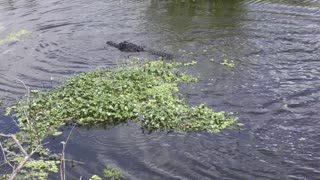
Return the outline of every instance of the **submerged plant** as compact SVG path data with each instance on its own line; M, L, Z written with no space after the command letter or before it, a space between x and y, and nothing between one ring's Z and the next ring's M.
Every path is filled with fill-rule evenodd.
M10 33L6 38L2 39L0 39L0 45L4 43L12 42L16 41L20 41L22 36L26 34L27 34L31 33L29 31L25 29L23 29L19 30L20 31ZM1 31L1 27L0 25L0 29Z
M195 82L197 79L185 73L179 71L176 67L194 65L196 62L188 63L182 63L176 62L170 63L166 63L162 61L155 61L142 64L137 64L111 69L100 68L85 73L79 74L69 79L59 88L47 91L31 91L31 95L23 99L16 105L7 109L7 115L14 109L14 114L17 118L20 131L17 135L18 140L26 146L26 149L36 149L40 157L40 160L46 160L45 158L49 153L41 144L44 138L52 134L57 134L56 129L62 125L74 122L80 125L97 126L112 126L130 121L139 122L143 128L149 131L159 130L172 131L206 131L210 133L218 132L234 123L238 119L231 114L227 114L223 112L214 112L203 104L198 105L193 107L189 107L185 100L180 97L178 84L183 82L188 83ZM52 168L53 161L50 169L44 168L55 173L56 169ZM9 149L5 149L7 155L13 152ZM13 154L12 161L20 161L19 159L15 159ZM29 165L28 169L35 169L34 166ZM12 144L12 140L7 142Z

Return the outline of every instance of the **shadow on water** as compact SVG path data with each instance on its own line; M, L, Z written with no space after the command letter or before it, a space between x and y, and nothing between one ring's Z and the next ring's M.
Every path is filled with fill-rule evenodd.
M192 86L181 85L181 90L191 104L206 103L213 109L237 112L241 123L246 124L238 129L228 129L219 134L195 133L165 133L143 134L137 124L122 125L111 129L76 129L73 133L67 149L67 158L82 161L87 165L68 166L69 179L77 179L81 176L86 179L93 174L101 174L105 165L112 164L124 170L128 179L315 179L319 177L320 137L319 101L320 97L320 67L319 63L320 51L320 2L316 0L293 1L285 0L247 0L237 1L233 0L165 1L158 0L142 1L95 1L91 3L84 0L64 1L52 0L48 1L0 1L0 39L21 29L28 29L31 33L22 37L22 41L0 44L0 96L11 102L25 92L23 86L17 82L16 78L23 80L29 86L36 89L46 89L58 86L66 76L100 66L115 66L128 56L142 56L136 53L124 53L105 45L107 40L120 41L127 40L153 48L175 53L178 61L197 60L199 65L187 70L200 78L200 82ZM56 151L61 151L59 141L66 138L66 133L54 141L49 145ZM0 130L14 130L14 124L6 123L7 119L0 122ZM225 60L232 60L236 65L233 69L221 64Z

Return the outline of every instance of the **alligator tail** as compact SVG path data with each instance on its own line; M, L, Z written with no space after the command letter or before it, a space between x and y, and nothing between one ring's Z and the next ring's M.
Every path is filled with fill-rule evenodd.
M148 50L149 53L153 55L159 56L166 59L172 59L175 57L173 55L165 52L158 51L152 50Z

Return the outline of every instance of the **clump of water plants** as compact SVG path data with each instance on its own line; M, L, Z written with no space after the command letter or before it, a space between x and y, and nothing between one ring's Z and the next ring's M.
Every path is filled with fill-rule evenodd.
M15 108L20 125L21 130L27 131L31 127L26 127L24 122L27 118L34 123L37 133L37 139L41 140L49 133L53 132L56 128L66 123L73 121L83 125L105 125L109 126L130 121L140 122L143 127L149 130L155 130L200 131L217 132L232 124L237 119L231 114L227 114L223 112L214 112L203 104L192 107L188 106L184 99L180 98L178 84L176 83L184 82L188 83L196 81L196 78L177 70L177 67L191 65L176 62L172 63L165 63L161 61L154 61L141 65L137 65L121 67L114 69L105 69L101 68L77 75L67 80L64 85L56 89L42 92L34 91L30 98L21 101Z
M20 41L22 36L30 33L29 31L25 29L23 29L19 30L20 31L10 33L6 38L2 39L0 39L0 45L4 43L19 41ZM0 31L2 29L1 25L0 27Z
M118 169L111 166L107 166L107 168L106 166L103 172L105 178L110 178L112 180L121 180L119 179L124 178L124 174L119 170Z
M237 67L236 66L235 62L231 59L229 58L227 54L223 54L223 62L219 63L222 65L224 65L231 68Z
M224 65L228 67L233 68L236 66L233 60L226 60L226 59L221 63L219 64Z
M101 178L97 175L92 175L92 177L88 180L102 180L102 178Z
M20 130L16 136L26 149L36 151L41 160L48 161L50 160L45 158L49 154L49 150L45 149L41 144L44 138L49 135L56 134L56 130L62 125L70 123L77 123L78 125L99 126L112 126L130 121L134 121L140 123L143 129L150 131L158 130L173 131L206 131L210 133L218 132L234 123L238 119L231 113L219 112L215 112L202 104L190 108L179 92L179 88L178 83L189 83L194 82L198 79L176 69L182 66L188 66L196 64L195 62L189 63L182 63L178 62L166 63L162 61L152 61L141 64L133 64L113 69L101 68L82 73L68 79L61 87L47 91L40 91L34 90L27 96L18 102L18 104L7 109L7 114L13 113L16 116ZM18 156L21 158L15 158L12 149L5 149L6 153L13 155L12 161L20 162L23 156ZM51 173L58 170L52 167L56 161L50 162ZM29 165L27 169L34 169L35 163ZM8 143L13 145L14 141L8 141ZM29 161L34 161L31 156ZM43 163L37 163L38 167ZM37 172L41 172L37 168Z

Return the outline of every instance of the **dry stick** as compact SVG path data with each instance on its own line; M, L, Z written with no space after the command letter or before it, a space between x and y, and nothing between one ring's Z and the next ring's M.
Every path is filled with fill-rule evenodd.
M30 88L26 86L26 85L23 81L18 78L16 78L18 81L22 83L25 88L27 92L27 96L30 97Z
M79 161L67 159L63 159L66 161L69 161L70 162L79 164L84 165L86 163Z
M77 123L75 123L70 131L65 143L63 144L63 148L61 156L60 170L60 174L61 180L66 180L65 167L65 149L68 142L72 133L74 128L75 128L76 124Z
M0 133L0 136L4 137L8 137L13 139L14 140L16 144L24 155L27 156L28 156L27 152L25 150L22 146L19 141L16 137L15 135L11 134L6 134Z
M13 117L13 116L10 115L10 117L16 126L18 127L18 123L16 121Z
M28 155L24 157L23 161L19 164L17 168L15 169L14 170L11 175L9 179L10 180L14 180L15 177L18 173L24 166L25 164L36 151L40 145Z

